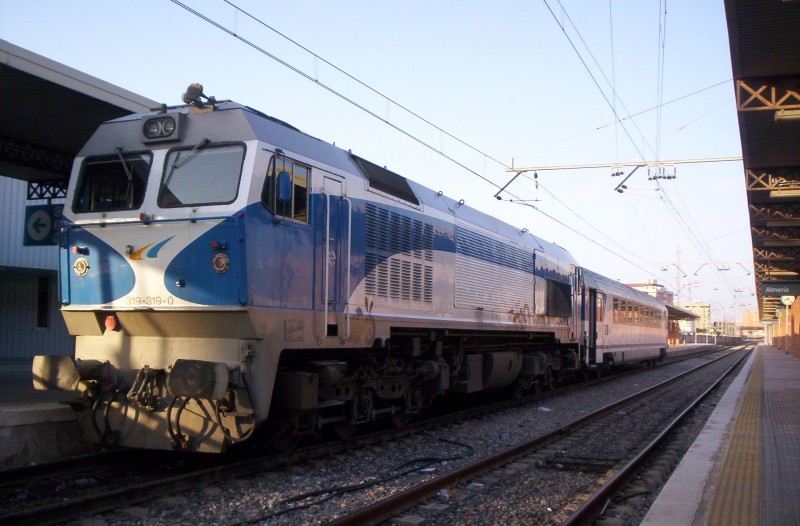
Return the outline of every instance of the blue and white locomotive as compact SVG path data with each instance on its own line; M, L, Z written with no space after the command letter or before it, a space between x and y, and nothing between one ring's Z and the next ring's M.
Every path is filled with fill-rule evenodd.
M437 396L503 389L516 393L553 385L571 375L615 363L657 360L666 352L666 307L653 298L581 268L563 248L498 220L244 105L205 99L195 85L183 105L103 123L74 160L60 236L60 289L63 317L76 342L75 358L38 356L33 364L36 387L78 390L89 410L79 414L104 437L132 447L218 452L262 428L277 448L291 448L300 436L326 428L347 437L357 425L384 417L399 425L427 409Z

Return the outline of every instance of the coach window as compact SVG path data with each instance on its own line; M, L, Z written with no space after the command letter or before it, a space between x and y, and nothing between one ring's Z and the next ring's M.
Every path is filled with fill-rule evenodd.
M262 203L277 216L281 216L308 223L308 193L310 174L310 168L286 158L282 155L273 155L270 162L262 194ZM287 199L278 199L278 175L282 172L286 172L289 176L291 192Z
M601 322L604 320L605 308L606 296L603 294L597 294L596 317L596 321Z

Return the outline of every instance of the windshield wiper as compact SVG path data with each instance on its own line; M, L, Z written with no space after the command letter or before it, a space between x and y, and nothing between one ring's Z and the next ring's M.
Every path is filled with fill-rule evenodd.
M175 161L172 167L174 169L179 169L195 156L199 150L206 146L210 141L208 138L203 138L183 159L179 160L177 156Z
M132 205L133 196L132 193L133 177L131 171L126 162L123 149L120 147L116 147L115 151L121 163L128 181L125 195L127 207L128 205L129 209Z
M196 144L182 160L179 151L175 159L170 168L170 170L164 182L164 187L168 187L175 170L180 168L196 155L198 151L210 143L210 139L204 137L197 145Z
M115 151L122 165L129 183L133 181L133 177L129 167L127 166L125 158L123 149L120 147L115 147Z

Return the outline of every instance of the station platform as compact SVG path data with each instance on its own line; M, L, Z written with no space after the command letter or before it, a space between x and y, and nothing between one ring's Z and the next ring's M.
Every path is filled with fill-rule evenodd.
M800 360L772 346L759 345L718 404L702 431L679 464L641 524L645 526L706 525L770 526L800 524Z
M80 427L73 411L65 402L76 399L73 393L57 391L37 391L33 388L31 371L7 370L0 370L0 469L6 469L61 459L82 452L84 447Z

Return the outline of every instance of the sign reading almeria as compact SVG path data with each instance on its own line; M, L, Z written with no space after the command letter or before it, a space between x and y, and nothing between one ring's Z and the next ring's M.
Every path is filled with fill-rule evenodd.
M781 282L775 281L771 282L763 282L761 285L761 293L765 296L800 296L800 282L780 281Z

